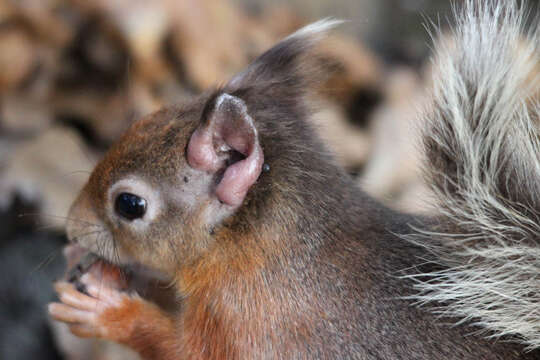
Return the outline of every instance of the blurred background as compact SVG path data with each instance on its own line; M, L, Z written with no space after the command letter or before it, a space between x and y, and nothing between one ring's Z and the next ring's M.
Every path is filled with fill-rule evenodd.
M315 96L320 110L310 119L343 165L365 190L391 207L408 212L427 212L429 194L419 177L418 110L425 103L430 71L429 60L432 22L446 28L451 13L449 0L266 0L0 0L0 359L138 359L134 354L116 345L94 340L80 340L70 336L62 326L50 323L45 314L46 304L54 298L51 283L65 272L61 249L66 240L63 231L66 213L72 200L99 158L129 125L145 114L187 98L213 85L225 81L275 42L303 25L323 17L332 17L349 20L318 47L316 55L333 73Z

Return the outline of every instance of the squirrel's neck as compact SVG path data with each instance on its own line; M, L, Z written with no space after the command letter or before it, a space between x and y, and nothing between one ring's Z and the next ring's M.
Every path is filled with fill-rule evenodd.
M191 348L212 352L217 355L227 354L227 358L240 358L259 357L261 351L274 352L276 347L289 353L302 352L310 337L316 337L326 312L324 291L317 292L322 283L327 283L321 266L336 266L323 263L334 261L326 259L322 251L328 253L330 248L341 254L341 240L348 239L342 246L350 246L350 241L364 230L357 227L356 219L368 213L374 203L361 193L348 178L309 178L307 186L272 194L272 203L266 203L264 207L249 211L259 215L239 224L223 228L216 233L215 246L199 263L183 268L178 277L179 288L186 297L183 316L183 327L190 343L199 344ZM361 243L357 243L358 253L362 252ZM345 265L338 271L347 272Z
M306 339L316 327L310 322L319 318L324 309L317 306L318 302L310 301L312 288L300 282L297 275L292 277L290 272L296 267L302 266L304 260L299 257L294 265L292 255L283 249L263 247L262 242L276 243L276 240L269 239L272 235L261 235L250 239L245 236L240 240L246 243L232 251L228 247L226 260L218 254L212 254L212 259L183 271L179 279L180 285L186 297L183 305L182 324L184 331L185 341L190 343L190 351L212 354L209 358L220 357L229 359L258 358L262 353L275 354L277 350L293 354L305 350ZM220 238L221 241L238 241L238 239ZM257 243L261 244L261 248L255 247ZM301 334L297 329L303 329ZM309 275L302 275L309 279Z

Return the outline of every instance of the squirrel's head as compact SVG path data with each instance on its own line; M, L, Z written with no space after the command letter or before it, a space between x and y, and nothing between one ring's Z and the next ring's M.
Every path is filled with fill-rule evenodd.
M249 203L265 201L264 197L272 190L276 179L268 180L283 162L292 167L300 167L303 160L297 154L310 149L300 134L311 131L305 123L306 110L302 100L307 86L312 80L302 59L321 34L336 23L331 21L321 21L305 28L290 36L265 53L223 87L205 94L183 105L165 109L150 115L134 124L96 167L71 209L67 229L70 240L108 260L120 264L134 261L167 272L177 268L180 263L193 261L214 245L215 232L232 221L238 213L252 211L256 208L246 209ZM282 183L294 180L283 175Z

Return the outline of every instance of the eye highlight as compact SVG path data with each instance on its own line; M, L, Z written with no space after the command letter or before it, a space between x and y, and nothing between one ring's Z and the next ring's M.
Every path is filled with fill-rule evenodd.
M138 196L131 193L124 192L120 194L116 197L115 202L114 208L116 213L120 216L130 221L141 218L145 215L147 208L147 204L146 200Z

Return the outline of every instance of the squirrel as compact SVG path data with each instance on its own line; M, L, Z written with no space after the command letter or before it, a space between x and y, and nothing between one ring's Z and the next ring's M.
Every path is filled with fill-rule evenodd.
M540 355L539 273L540 146L537 123L540 112L534 97L539 87L535 74L540 46L537 21L529 34L524 34L525 11L512 1L466 0L458 15L453 41L436 46L433 101L423 114L426 123L423 139L427 160L426 177L436 193L440 211L427 218L392 211L365 194L336 162L309 125L310 107L304 98L320 76L309 55L316 43L337 21L324 20L308 25L278 43L223 86L210 90L186 103L158 111L136 122L101 160L70 210L67 232L76 252L85 251L101 259L82 271L77 281L56 282L59 302L48 305L52 318L67 323L74 334L85 337L99 337L125 344L149 359L538 359ZM141 264L163 275L171 284L178 309L169 312L127 288L120 269L127 264ZM449 325L457 316L458 324Z

